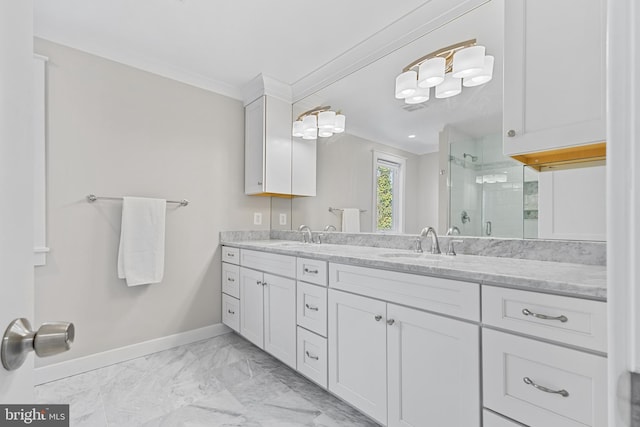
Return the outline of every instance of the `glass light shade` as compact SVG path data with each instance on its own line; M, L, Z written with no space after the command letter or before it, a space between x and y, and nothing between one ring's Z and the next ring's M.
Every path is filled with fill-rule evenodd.
M473 46L457 51L453 56L453 66L452 73L453 77L460 78L472 77L480 73L484 69L485 47L483 46Z
M443 82L435 88L435 94L436 98L446 98L454 96L460 94L462 90L462 80L458 78L453 77L451 73L447 73Z
M442 57L435 57L426 61L422 64L419 67L418 87L423 88L427 88L435 86L441 83L444 79L446 63L446 59Z
M418 88L414 94L412 96L405 98L405 103L408 104L417 104L428 101L429 100L430 90L429 88Z
M308 140L313 140L317 139L317 136L318 132L317 128L315 128L311 129L305 130L303 137L303 139Z
M293 122L292 135L292 136L297 137L303 137L304 133L303 128L303 123L301 120L297 120Z
M467 87L471 87L480 85L488 82L492 79L494 64L494 57L490 55L486 55L484 59L484 66L482 71L478 75L470 77L464 78L463 86Z
M345 127L346 117L342 114L337 114L335 117L335 124L333 129L333 133L341 133L345 131Z
M400 74L396 78L395 97L399 99L405 98L414 94L417 88L417 72L413 70L409 70Z
M330 130L334 128L335 122L336 113L333 111L323 111L318 114L318 129L328 129Z
M318 134L319 137L331 137L333 134L332 130L330 129L319 129Z
M317 129L317 118L316 116L311 114L312 115L305 116L303 119L303 130L306 134L307 131L314 129L313 130Z

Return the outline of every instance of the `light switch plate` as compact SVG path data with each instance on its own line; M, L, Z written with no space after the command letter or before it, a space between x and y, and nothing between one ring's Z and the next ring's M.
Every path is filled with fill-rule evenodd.
M286 213L282 213L280 214L279 215L279 225L286 225L287 223L287 217Z
M254 214L254 225L262 225L262 213L256 212Z

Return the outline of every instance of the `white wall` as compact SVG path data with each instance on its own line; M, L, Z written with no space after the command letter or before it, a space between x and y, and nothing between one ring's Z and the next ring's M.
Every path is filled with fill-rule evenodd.
M244 158L244 112L241 102L139 70L42 40L36 40L35 51L48 57L48 151L47 176L48 244L51 249L47 265L36 269L35 323L47 320L67 320L75 322L77 334L73 349L64 355L39 360L40 365L80 357L221 322L219 230L269 228L269 198L244 196L243 170ZM161 284L129 288L115 273L121 214L121 202L103 201L90 204L83 198L90 193L106 196L132 195L191 200L189 207L169 207L167 212L165 277ZM252 226L253 212L263 213L263 227Z
M418 228L422 228L431 226L437 229L439 218L439 152L424 154L419 157L419 184L417 200L419 209L418 220Z

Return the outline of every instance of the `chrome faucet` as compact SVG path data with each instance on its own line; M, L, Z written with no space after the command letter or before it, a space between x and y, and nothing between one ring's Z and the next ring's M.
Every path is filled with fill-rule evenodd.
M461 234L460 230L457 226L453 226L449 228L446 234L447 236L452 235L459 235Z
M326 227L325 225L324 231L327 232L331 231L335 231L337 230L335 226L333 225L327 225Z
M303 236L303 242L306 243L312 243L313 241L313 237L312 232L309 226L303 224L299 226L298 231L304 233Z
M421 232L419 236L416 241L416 252L423 252L421 242L423 237L429 237L431 234L431 245L430 254L441 254L437 234L433 227L425 227Z

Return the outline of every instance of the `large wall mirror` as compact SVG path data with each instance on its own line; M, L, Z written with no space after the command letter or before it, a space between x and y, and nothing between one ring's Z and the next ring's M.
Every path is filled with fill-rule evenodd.
M543 175L552 173L530 169L502 154L503 21L504 0L491 0L351 74L293 104L293 118L318 106L327 106L346 115L346 132L316 140L317 160L317 196L274 201L273 228L297 229L303 223L316 231L332 226L338 231L350 231L417 234L425 226L434 226L440 235L452 230L460 235L523 238L579 238L604 241L604 229L595 229L589 236L567 233L558 236L546 230L553 221L563 220L570 223L581 206L552 206L553 194L540 194L549 184ZM432 52L471 39L486 48L486 54L494 56L493 78L488 83L473 87L463 87L460 94L449 98L437 99L432 88L429 101L410 105L394 97L396 76L409 64ZM580 192L602 181L602 194L596 197L604 197L604 169L594 175L593 167L584 179L572 179ZM282 211L292 216L285 226L276 222ZM596 222L604 227L604 199ZM343 210L349 210L348 230L343 230ZM352 222L354 209L358 211L359 225Z

